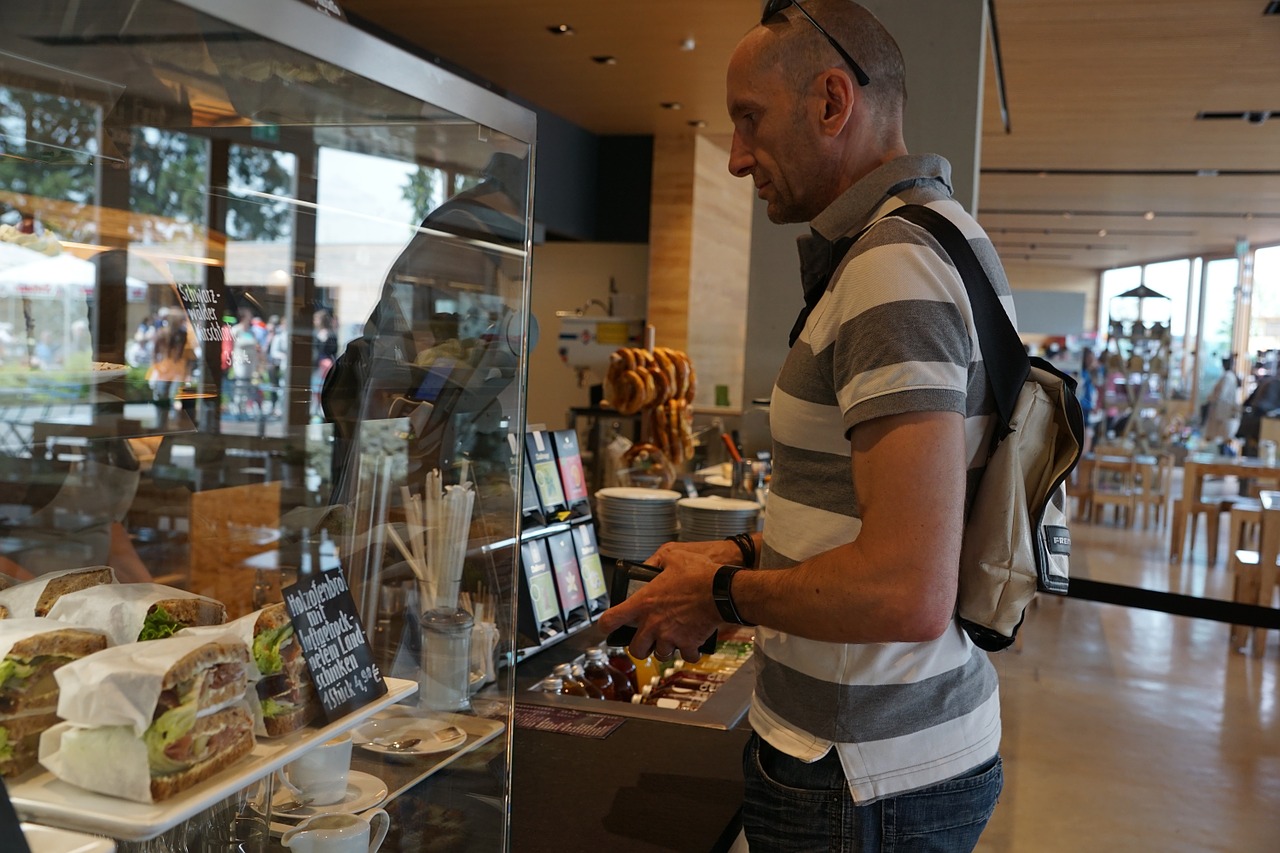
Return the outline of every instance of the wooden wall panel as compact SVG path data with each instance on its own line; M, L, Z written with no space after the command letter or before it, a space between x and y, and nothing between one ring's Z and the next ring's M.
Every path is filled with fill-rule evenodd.
M687 351L698 371L699 383L696 404L700 409L715 406L715 385L727 385L732 410L742 405L752 207L752 182L733 177L727 170L728 153L722 142L690 132L656 137L655 148L650 247L649 320L655 327L657 344Z

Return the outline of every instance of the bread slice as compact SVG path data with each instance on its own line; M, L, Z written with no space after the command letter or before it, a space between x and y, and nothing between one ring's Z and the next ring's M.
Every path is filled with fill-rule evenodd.
M55 713L39 713L8 717L0 717L0 729L5 730L8 747L8 756L0 761L0 777L8 778L19 775L32 767L36 764L40 736L45 730L60 722Z
M59 656L74 659L107 648L107 637L99 632L67 627L52 630L33 635L13 643L7 655L29 660L41 655Z
M183 598L160 599L150 606L148 613L153 612L156 608L163 607L170 616L185 627L193 627L224 624L226 620L226 608L221 602L200 598Z
M302 728L318 716L322 709L313 690L309 692L308 700L290 712L265 718L263 722L268 736L277 737L287 734Z
M206 754L184 770L175 773L152 777L150 785L152 800L162 801L215 775L252 751L255 744L252 718L242 706L234 706L199 719L192 731L193 741L207 741Z
M34 608L34 615L38 617L47 616L54 603L64 594L100 585L113 583L115 579L113 569L103 566L86 568L54 578L48 581Z

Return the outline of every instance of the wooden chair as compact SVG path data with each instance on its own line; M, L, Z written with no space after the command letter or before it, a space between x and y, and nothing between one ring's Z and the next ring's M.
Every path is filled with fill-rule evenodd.
M1229 564L1233 577L1233 601L1238 603L1257 604L1260 589L1259 554L1256 550L1241 549L1233 552ZM1230 648L1234 651L1243 651L1250 645L1251 627L1244 625L1232 625L1230 632Z
M1095 458L1091 477L1092 491L1092 510L1095 523L1101 519L1103 510L1109 505L1114 507L1116 521L1127 527L1132 526L1137 505L1136 464L1132 457L1102 456Z
M1066 483L1066 492L1068 500L1068 517L1088 520L1092 513L1092 472L1094 465L1094 459L1082 457ZM1070 505L1073 498L1075 502L1075 512L1073 516L1070 511Z
M1139 483L1136 500L1143 510L1143 529L1147 529L1151 522L1155 521L1155 528L1159 529L1167 514L1174 464L1173 456L1169 454L1161 454L1155 457L1143 457L1137 462Z

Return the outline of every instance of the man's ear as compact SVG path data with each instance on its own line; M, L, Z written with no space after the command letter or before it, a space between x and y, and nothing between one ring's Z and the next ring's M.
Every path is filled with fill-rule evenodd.
M830 68L820 75L816 83L820 88L819 95L822 100L820 123L824 134L833 137L838 136L849 122L860 97L860 93L849 75L839 68Z

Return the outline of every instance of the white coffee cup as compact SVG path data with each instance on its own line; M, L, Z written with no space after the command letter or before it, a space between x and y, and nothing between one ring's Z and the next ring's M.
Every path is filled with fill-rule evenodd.
M352 741L349 733L343 733L316 746L284 767L286 779L315 805L325 805L339 802L345 797L352 752Z

